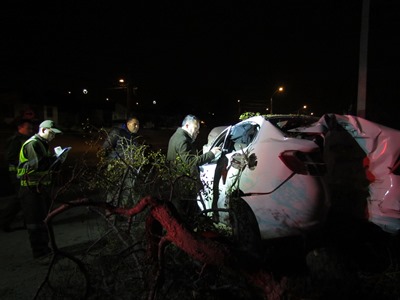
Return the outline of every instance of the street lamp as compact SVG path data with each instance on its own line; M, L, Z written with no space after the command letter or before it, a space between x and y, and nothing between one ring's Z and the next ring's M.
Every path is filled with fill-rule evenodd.
M281 92L283 91L283 87L280 87L274 91L270 98L270 114L273 114L273 97L276 93Z
M120 88L125 89L126 89L126 111L125 113L127 118L130 112L131 106L131 105L129 89L129 85L128 82L124 82L126 81L122 78L118 80Z
M126 115L128 116L132 109L132 99L135 94L136 96L136 92L138 88L137 86L132 86L130 82L125 80L121 78L119 81L120 88L125 89L126 89L126 98L127 96L126 103Z
M305 114L307 109L307 105L303 105L302 108L299 108L298 113L299 115L301 111L303 115L304 114Z

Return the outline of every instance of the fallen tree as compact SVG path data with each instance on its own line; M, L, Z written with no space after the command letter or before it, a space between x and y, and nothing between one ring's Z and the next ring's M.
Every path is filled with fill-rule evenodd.
M212 239L205 236L204 232L195 232L187 228L171 203L162 201L150 196L141 199L137 204L130 208L126 208L116 207L108 203L102 202L96 202L86 198L64 203L49 213L45 221L49 226L55 217L65 211L74 207L81 206L96 207L104 210L108 217L114 215L126 217L128 221L137 214L142 213L146 210L148 214L145 227L147 234L147 257L158 265L152 286L150 290L148 298L152 300L156 298L157 291L163 283L164 265L164 251L167 244L172 243L191 257L203 265L203 268L207 266L222 266L238 272L246 277L249 282L260 289L260 292L264 295L266 299L280 299L283 294L285 287L285 277L278 281L254 259L254 255L240 251L231 245L222 242L218 240L214 234ZM60 255L54 235L51 238L55 255Z

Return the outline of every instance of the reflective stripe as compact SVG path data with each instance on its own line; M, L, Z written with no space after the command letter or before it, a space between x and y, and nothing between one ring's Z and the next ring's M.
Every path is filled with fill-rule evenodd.
M43 180L39 182L40 181L25 180L21 180L21 186L37 186L39 183L43 185L50 185L51 183L51 181L45 181Z
M52 175L49 171L43 171L39 172L36 172L30 175L28 174L20 178L21 186L34 186L39 184L39 183L43 185L48 185L51 183Z

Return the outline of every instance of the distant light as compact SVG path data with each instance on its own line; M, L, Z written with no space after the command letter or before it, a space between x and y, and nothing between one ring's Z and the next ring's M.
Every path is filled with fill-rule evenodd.
M120 84L121 83L124 83L126 81L123 79L119 79Z
M153 103L155 105L157 103L156 100L153 100L152 104Z
M240 103L240 99L238 99L237 102Z
M71 91L68 91L68 94L71 94Z
M136 105L139 105L139 102L136 102Z
M83 94L87 94L88 92L88 90L87 89L83 89L82 93L83 91Z
M106 98L106 101L109 101L109 98Z
M313 115L315 113L312 112L309 114Z

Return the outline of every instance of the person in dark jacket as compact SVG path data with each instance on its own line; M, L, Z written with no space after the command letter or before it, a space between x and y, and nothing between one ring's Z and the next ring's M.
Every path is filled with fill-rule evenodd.
M21 147L17 172L21 185L19 193L24 216L29 237L32 253L34 258L41 258L51 253L49 245L49 239L48 230L44 221L48 213L50 206L50 186L52 183L52 168L57 159L56 155L51 153L49 149L49 142L53 140L57 134L62 132L55 127L53 120L45 120L40 124L38 133L27 140Z
M213 160L216 154L220 152L220 148L216 147L205 153L199 155L196 150L193 144L199 133L200 127L200 120L196 116L192 115L187 115L184 119L182 123L182 127L179 127L171 137L168 145L167 160L174 161L178 158L188 165L192 165L197 167L209 162Z
M21 148L23 144L27 139L33 135L33 126L30 120L23 119L18 122L17 127L17 131L10 137L6 140L5 147L6 161L8 164L8 172L12 190L14 197L11 198L7 206L3 210L1 214L0 220L2 223L2 227L3 231L8 232L14 231L11 225L16 218L21 209L20 198L19 200L18 194L20 187L20 183L17 177L17 170L19 159L19 153Z
M102 148L107 159L107 168L106 175L110 181L115 184L107 186L107 202L120 206L121 205L127 206L132 204L134 193L134 185L139 169L131 168L126 167L131 163L130 159L134 158L135 153L134 148L139 146L139 135L137 134L140 126L139 119L135 116L129 116L125 123L117 127L112 128L102 146ZM124 162L120 163L122 159Z
M174 164L182 164L183 168L189 169L191 175L198 184L200 180L199 176L198 167L204 164L211 162L220 151L220 147L215 147L203 154L198 154L193 144L199 133L200 127L200 121L195 115L187 115L184 119L181 127L179 127L171 137L169 141L167 153L167 160ZM195 193L196 195L198 189L196 187L196 190L190 191L191 197L175 195L172 201L180 214L184 217L190 219L191 215L197 210L197 206L196 201L187 201L182 198L196 198ZM184 189L189 185L183 183L180 190Z
M109 159L124 158L124 150L129 146L133 145L137 145L137 141L138 137L137 133L139 129L140 124L138 118L134 116L132 116L127 119L125 123L120 126L112 128L108 134L108 136L102 146L106 154Z

